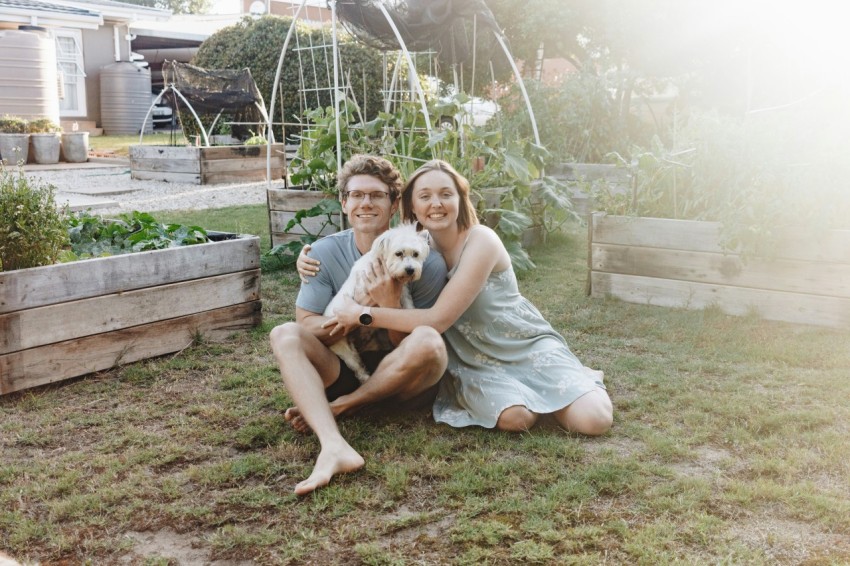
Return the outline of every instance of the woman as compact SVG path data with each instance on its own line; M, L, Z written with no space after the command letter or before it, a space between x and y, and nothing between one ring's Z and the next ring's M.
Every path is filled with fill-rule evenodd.
M442 380L433 410L435 420L459 427L473 425L509 431L528 430L542 414L552 414L558 423L567 430L588 435L604 434L611 427L613 407L602 382L602 373L584 367L572 353L564 340L543 318L537 309L519 293L509 254L495 232L479 223L469 197L469 183L446 162L433 160L420 167L409 180L402 192L401 208L404 221L417 221L429 232L432 246L441 252L449 269L449 281L432 308L414 310L371 308L371 326L406 332L421 324L431 326L444 335L449 354L448 375ZM324 326L345 334L359 325L363 307L350 300Z

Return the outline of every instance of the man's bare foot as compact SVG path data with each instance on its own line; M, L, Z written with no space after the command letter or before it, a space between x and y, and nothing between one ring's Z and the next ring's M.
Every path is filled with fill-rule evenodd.
M297 407L291 407L285 411L284 416L285 420L298 432L305 434L311 432L311 429Z
M595 370L586 366L583 366L583 371L595 381L599 381L600 383L604 383L604 372L600 370Z
M350 445L345 443L334 447L322 447L311 475L295 487L295 494L304 495L328 484L335 474L354 472L364 466L365 461Z

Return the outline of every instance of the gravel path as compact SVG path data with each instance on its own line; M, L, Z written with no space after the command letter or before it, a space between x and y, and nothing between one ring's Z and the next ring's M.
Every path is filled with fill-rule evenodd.
M47 167L26 166L25 173L28 177L39 177L57 188L56 203L70 203L74 209L91 207L94 212L103 215L117 214L136 210L147 212L166 210L194 210L252 204L266 204L266 182L214 185L199 185L130 179L129 163L124 160L109 159L75 165L69 164ZM283 185L279 182L272 185L278 187Z

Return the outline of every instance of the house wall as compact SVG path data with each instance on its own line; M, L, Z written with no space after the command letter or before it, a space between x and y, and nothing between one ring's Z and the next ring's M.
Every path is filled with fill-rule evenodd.
M87 117L83 120L96 122L96 128L101 128L100 74L102 68L115 62L115 56L114 25L106 25L97 30L83 30L83 41L84 65L86 76L86 89ZM119 25L119 48L121 61L129 61L129 42L124 39L127 31L126 26Z

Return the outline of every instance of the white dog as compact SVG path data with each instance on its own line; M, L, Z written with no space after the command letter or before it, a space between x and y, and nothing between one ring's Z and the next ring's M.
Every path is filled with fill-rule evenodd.
M342 296L354 298L363 275L370 269L373 261L380 261L391 277L404 282L401 299L402 308L413 308L412 298L407 284L420 278L424 262L430 251L430 247L424 236L416 232L415 224L402 224L385 232L376 239L370 251L355 262L347 279L339 291L328 305L324 313L325 316L332 316L335 309L342 305ZM370 377L352 341L354 332L350 334L330 347L338 355L355 374L358 380L363 383Z

